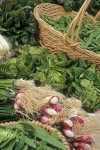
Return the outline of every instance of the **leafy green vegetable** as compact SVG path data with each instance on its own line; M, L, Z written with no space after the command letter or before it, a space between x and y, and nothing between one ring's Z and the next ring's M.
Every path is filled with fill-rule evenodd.
M23 47L19 50L19 53L17 57L15 58L10 59L0 64L0 78L8 79L21 78L21 77L24 78L32 78L33 74L33 73L35 70L36 66L40 64L41 62L41 57L43 62L43 58L46 56L47 50L40 47L34 47L26 45L25 46L21 46Z
M13 86L13 82L14 80L12 79L10 80L0 80L0 122L9 121L18 119L16 115L14 113L14 109L12 103L13 105L13 101L11 99L15 94L14 88Z
M84 108L85 108L89 111L93 110L92 111L97 109L100 108L100 85L99 87L100 83L100 71L99 73L97 69L96 71L95 65L89 65L86 67L81 67L81 64L80 67L74 67L68 68L67 73L67 83L68 85L67 90L67 94L72 95L81 100Z
M61 90L65 88L66 88L66 69L62 68L53 68L55 67L50 68L46 67L48 68L44 68L44 66L41 66L41 68L40 66L34 75L34 80L39 82L41 85L45 85L46 84L51 85L51 86L56 88L57 90Z
M0 15L0 29L1 27L0 33L8 37L12 44L13 43L15 46L17 41L17 44L23 44L38 45L37 39L36 38L37 28L37 24L33 15L34 1L35 0L5 0L7 1L3 1L0 5L0 11L2 15Z
M0 126L0 135L1 133L2 137L0 137L0 148L2 148L2 150L5 150L6 147L9 150L23 150L21 149L28 150L28 149L35 150L44 150L44 148L46 148L45 150L51 149L52 150L66 150L66 147L63 145L58 137L58 135L56 135L57 137L55 138L49 134L46 130L39 126L26 121L21 121L20 123L7 126L8 127L4 127ZM50 133L53 135L53 132Z
M56 0L55 3L57 3L63 6L64 7L66 11L72 11L73 10L78 11L82 5L84 1L85 0ZM87 12L92 13L90 14L96 15L97 13L100 9L100 0L92 0L89 5L87 9Z

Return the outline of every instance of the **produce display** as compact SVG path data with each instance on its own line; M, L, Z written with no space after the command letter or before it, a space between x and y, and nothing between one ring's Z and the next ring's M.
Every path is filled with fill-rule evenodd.
M73 147L77 150L79 150L80 147L84 150L86 149L84 148L90 148L93 150L99 149L100 130L99 126L100 122L100 114L96 112L95 114L85 112L82 108L82 104L81 104L80 100L73 98L68 98L64 96L64 95L60 93L55 91L49 87L37 87L35 86L33 81L31 80L26 80L20 79L15 82L16 86L18 86L20 90L17 92L14 98L14 108L17 114L22 114L26 118L32 120L32 119L40 121L43 124L51 125L54 127L58 128L68 140L70 143L71 147ZM98 136L98 141L97 139Z
M68 59L64 53L61 53L57 55L51 54L45 49L40 47L35 47L27 45L25 45L19 49L18 56L14 58L8 60L0 64L0 78L3 79L13 79L17 78L30 79L34 79L34 80L38 86L50 85L55 88L55 89L63 92L67 95L72 95L81 100L84 107L88 109L88 111L93 111L99 108L100 106L100 72L96 66L97 65L93 64L87 62L83 60L72 60Z
M96 23L97 24L92 23L87 19L85 18L82 24L82 25L79 36L78 41L83 48L90 50L96 53L100 54L100 33L99 35L100 31L100 22ZM41 18L46 22L52 26L52 27L58 31L62 32L63 34L66 33L73 19L73 17L68 15L67 14L66 12L65 15L66 16L59 17L61 18L54 20L56 19L47 18L49 17L41 15ZM74 31L74 35L75 37L76 30Z
M63 52L60 52L56 54L50 53L47 48L42 47L38 40L38 34L39 32L38 23L35 19L34 14L34 10L35 6L41 3L51 3L58 4L64 7L67 12L61 14L62 16L56 19L52 19L40 13L41 18L56 30L64 34L66 33L71 23L75 16L68 12L73 10L78 11L85 0L12 0L2 0L0 3L0 73L0 150L72 150L100 150L100 68L94 64L81 59L72 59L68 58L67 54ZM100 21L99 16L97 22L93 23L84 17L79 36L78 41L82 48L88 49L90 52L94 52L99 55L100 53ZM100 0L91 0L87 12L94 16L95 16L100 9ZM76 26L74 33L74 38L76 33ZM68 147L66 147L66 142Z

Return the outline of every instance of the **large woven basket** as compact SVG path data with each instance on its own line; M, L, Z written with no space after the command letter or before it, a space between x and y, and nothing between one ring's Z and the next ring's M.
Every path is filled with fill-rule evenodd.
M57 130L57 129L50 127L52 126L46 125L45 125L37 121L31 121L31 123L32 123L39 126L43 128L49 133L51 133L53 131ZM67 142L66 138L58 131L57 133L58 133L59 138L60 138L62 143L65 145L66 149L66 150L70 150L70 147L68 143ZM12 124L16 124L19 122L12 121L14 122L10 122L2 123L0 125L3 126L7 126Z
M49 51L53 53L55 53L59 51L62 51L67 53L67 57L68 56L73 59L79 58L82 59L87 60L98 65L100 68L100 54L95 54L97 53L88 50L81 47L77 41L78 41L78 38L80 30L82 23L84 17L87 17L92 23L96 23L96 20L94 19L98 18L99 15L96 16L96 18L91 16L87 13L85 11L87 8L91 0L85 0L84 4L83 4L78 13L72 12L71 11L72 16L74 13L75 17L69 27L66 34L65 35L60 32L56 30L47 23L42 19L41 20L40 14L42 14L52 18L57 18L61 16L61 14L65 12L64 8L61 6L55 4L47 3L43 3L36 6L34 10L34 15L39 25L39 33L38 38L39 42L43 47L48 48ZM76 36L74 39L72 35L73 35L75 28L77 24L78 22L77 33L76 31ZM70 34L71 36L73 38L70 38Z

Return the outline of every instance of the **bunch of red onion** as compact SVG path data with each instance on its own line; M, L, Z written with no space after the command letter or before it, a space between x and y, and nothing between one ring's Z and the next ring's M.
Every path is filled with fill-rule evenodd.
M15 97L14 103L14 107L15 111L18 110L20 110L21 106L21 100L20 100L23 95L23 93L26 91L24 89L20 89L17 93Z
M78 150L87 150L91 149L92 139L90 135L86 135L76 136L74 133L73 128L76 123L81 124L79 125L84 125L84 119L82 117L75 115L77 116L74 116L69 119L67 119L63 120L61 124L63 132L66 137L70 139L71 146L75 149Z
M49 124L50 122L50 118L51 118L55 117L58 113L59 112L61 111L62 107L60 103L59 102L59 97L57 96L52 96L48 101L48 106L43 108L41 111L40 123L41 122L44 124Z

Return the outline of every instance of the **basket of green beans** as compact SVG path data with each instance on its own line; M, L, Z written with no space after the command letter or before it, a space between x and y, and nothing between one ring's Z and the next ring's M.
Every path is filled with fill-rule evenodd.
M65 52L70 58L75 59L80 58L91 62L97 64L100 68L100 23L99 19L97 22L96 18L100 19L98 17L94 17L90 15L86 12L86 10L91 0L85 0L85 1L79 11L80 12L66 12L63 7L55 4L46 3L42 3L42 4L36 6L34 10L34 15L39 25L39 32L38 39L40 43L43 47L48 48L50 52L55 53L57 53L61 51Z

